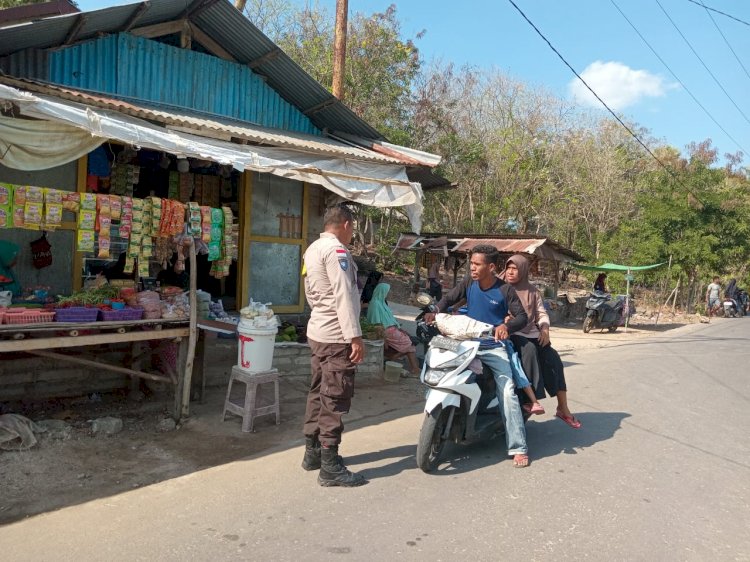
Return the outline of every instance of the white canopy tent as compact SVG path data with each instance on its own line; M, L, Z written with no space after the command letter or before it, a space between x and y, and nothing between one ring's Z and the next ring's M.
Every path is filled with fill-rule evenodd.
M17 107L21 116L37 120L0 117L0 163L9 167L24 170L46 169L78 159L106 141L112 139L140 148L160 150L179 156L205 159L232 166L239 170L250 170L318 184L345 199L368 206L404 208L415 232L421 231L422 191L419 183L409 181L404 165L370 162L354 158L338 157L296 149L238 144L204 137L170 129L115 111L101 109L0 84L0 105Z

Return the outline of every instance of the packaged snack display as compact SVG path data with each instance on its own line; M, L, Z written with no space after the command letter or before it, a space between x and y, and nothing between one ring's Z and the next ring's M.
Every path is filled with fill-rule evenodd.
M32 202L27 199L24 210L24 228L28 229L37 230L41 228L43 213L43 202Z
M77 250L80 252L93 252L95 245L95 232L92 230L79 230L77 236Z
M74 212L78 212L80 207L80 194L76 192L63 192L62 201L64 209L68 211Z
M12 199L13 193L13 185L5 183L0 183L0 207L10 205Z

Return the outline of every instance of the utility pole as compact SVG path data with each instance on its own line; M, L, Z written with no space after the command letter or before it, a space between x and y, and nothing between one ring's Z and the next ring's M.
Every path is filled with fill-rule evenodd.
M348 0L337 0L336 5L336 18L335 25L333 67L332 90L333 95L338 99L342 99L343 95L343 83L345 67L346 47L347 22L348 16Z

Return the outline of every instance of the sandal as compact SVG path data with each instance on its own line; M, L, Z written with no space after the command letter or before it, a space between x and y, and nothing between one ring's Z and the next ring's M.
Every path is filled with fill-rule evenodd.
M524 404L523 407L524 411L529 414L533 414L540 415L545 413L545 409L537 402L533 404Z
M572 428L575 429L579 429L581 426L581 422L576 418L572 415L568 416L557 410L556 416L562 420Z
M524 468L529 466L530 462L529 458L527 454L516 454L513 458L513 466L516 468Z

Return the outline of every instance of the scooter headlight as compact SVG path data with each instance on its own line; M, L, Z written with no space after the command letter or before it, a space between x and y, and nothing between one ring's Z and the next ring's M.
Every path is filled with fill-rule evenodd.
M472 352L474 350L470 349L452 359L441 364L435 367L441 370L445 370L454 369L460 366Z

